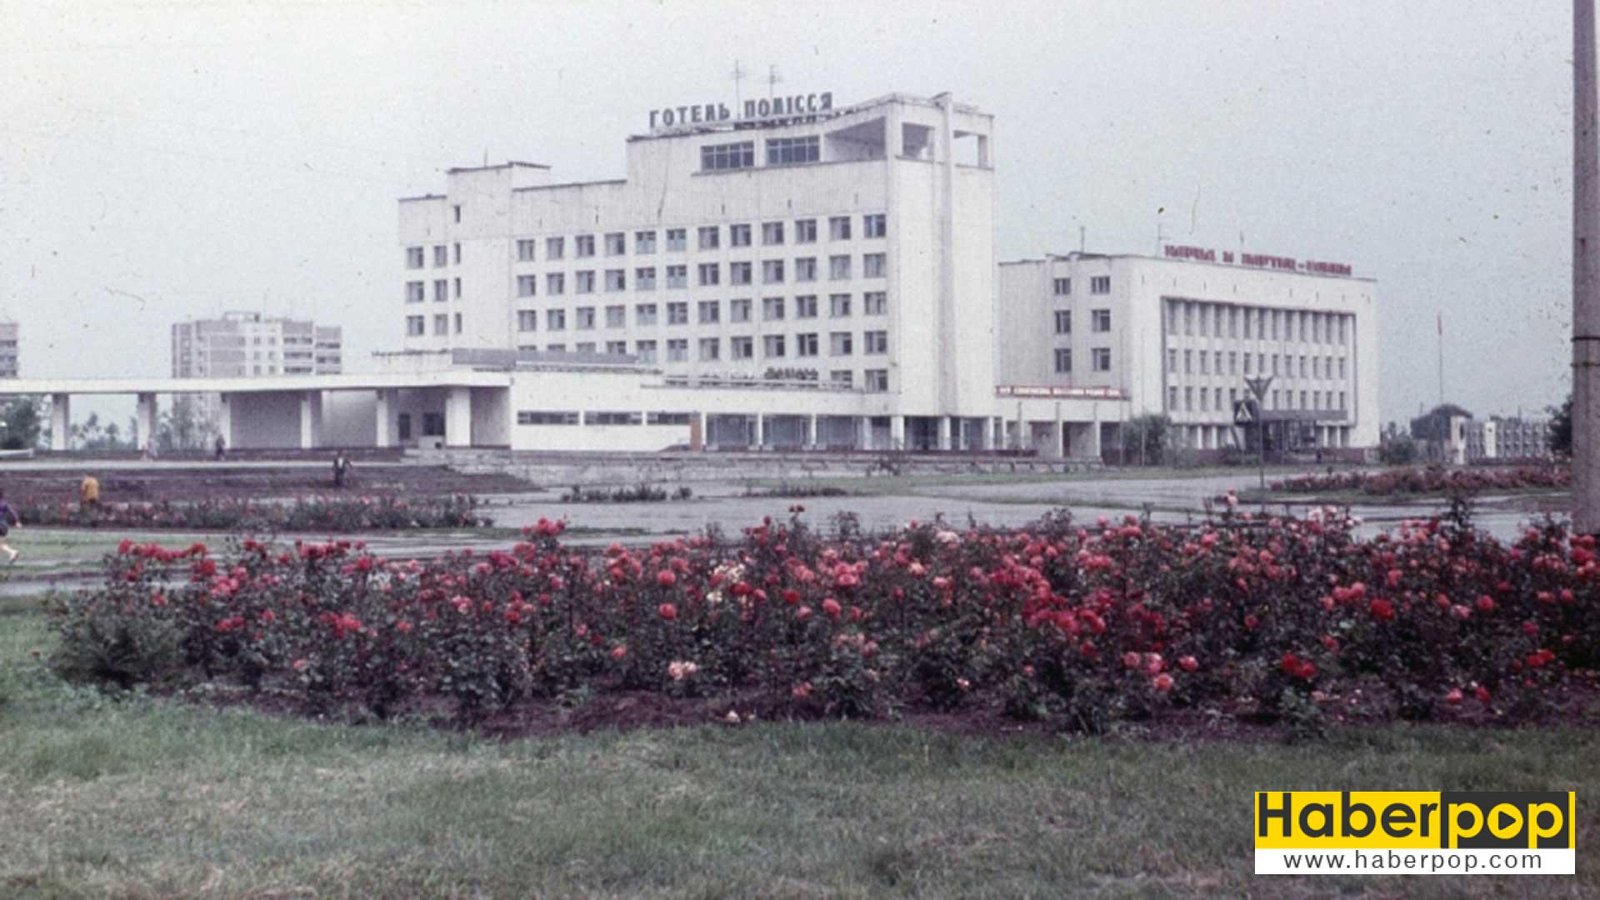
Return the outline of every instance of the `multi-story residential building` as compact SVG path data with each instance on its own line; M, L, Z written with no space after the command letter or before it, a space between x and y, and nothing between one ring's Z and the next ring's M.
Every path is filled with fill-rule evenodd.
M1191 247L1167 247L1163 257L1079 253L1005 263L998 268L1001 393L1033 390L1032 396L1102 391L1125 400L1127 415L1161 414L1168 416L1182 445L1201 451L1254 447L1258 432L1251 409L1236 417L1236 408L1251 395L1247 379L1270 377L1261 408L1269 449L1301 450L1373 446L1378 441L1376 283L1350 275L1349 266L1263 255L1222 253ZM1062 430L1072 454L1074 422Z
M781 101L779 114L735 119L713 106L661 111L655 130L627 141L627 177L612 181L558 184L545 166L523 163L449 170L445 193L400 201L401 275L394 319L407 350L488 349L632 359L662 372L670 385L757 385L767 389L760 404L777 417L809 414L819 389L856 396L857 422L822 421L829 434L790 434L803 443L974 448L990 441L994 411L993 188L989 117L944 95L929 99L892 95L849 107L832 107L831 97L814 95ZM708 424L710 442L741 442L747 416Z
M289 374L336 374L342 371L342 330L336 326L319 326L312 321L265 317L255 312L232 312L218 318L177 323L172 326L172 373L174 377L251 377Z
M19 326L17 322L0 322L0 378L7 379L16 379L19 375L19 350L18 346L19 334Z

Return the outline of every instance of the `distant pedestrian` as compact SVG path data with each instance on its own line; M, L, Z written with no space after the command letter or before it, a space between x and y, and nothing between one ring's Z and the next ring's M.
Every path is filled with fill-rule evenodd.
M85 474L80 486L80 501L82 509L86 511L100 507L100 482L91 474Z
M7 538L10 530L21 525L20 518L14 509L4 498L4 493L0 490L0 552L7 554L7 565L15 562L19 555L19 551L10 547Z
M352 467L351 461L343 454L341 453L336 455L333 464L333 482L335 488L344 488L348 474Z
M217 435L215 442L215 449L214 460L221 461L225 460L226 456L227 445L225 439L222 435Z

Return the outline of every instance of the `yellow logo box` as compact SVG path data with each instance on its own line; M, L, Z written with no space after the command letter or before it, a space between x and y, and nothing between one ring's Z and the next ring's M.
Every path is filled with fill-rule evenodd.
M1255 793L1255 849L1391 848L1480 849L1508 848L1575 849L1575 792L1261 791Z

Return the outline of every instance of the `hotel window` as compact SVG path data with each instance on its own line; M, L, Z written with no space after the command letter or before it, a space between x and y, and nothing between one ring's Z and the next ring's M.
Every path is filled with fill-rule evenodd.
M448 333L448 316L445 314L438 314L434 316L433 331L434 335L444 335Z
M819 342L817 333L804 333L796 335L796 356L801 357L814 357L818 355Z
M1055 296L1070 296L1071 292L1071 278L1055 278L1053 281L1053 292Z
M763 301L763 321L780 321L785 319L785 303L783 297L765 297Z
M1092 370L1098 372L1104 372L1111 370L1111 350L1108 348L1092 348Z
M1341 357L1338 362L1339 377L1341 380L1347 378L1346 359Z
M850 216L836 216L829 219L830 240L838 241L850 239L852 235L851 220Z
M1228 356L1228 375L1238 375L1238 353L1235 351L1229 351Z
M1273 310L1270 319L1270 335L1272 340L1279 340L1281 317L1281 311L1277 310Z
M530 262L535 261L535 255L536 241L529 239L521 239L516 242L518 260L524 262Z
M1210 374L1209 357L1205 351L1200 351L1199 356L1199 371L1201 375L1206 375Z
M636 353L640 362L648 364L656 362L657 356L657 342L654 340L640 340L635 343Z
M579 424L579 413L575 411L570 412L558 411L533 411L523 410L518 412L517 419L519 425L568 425L575 426Z
M1099 333L1109 332L1111 329L1111 311L1108 309L1098 309L1091 312L1092 319L1091 324L1092 331Z
M887 276L886 254L880 253L863 254L863 278L882 278Z
M1304 378L1308 377L1307 357L1304 355L1299 355L1299 377Z
M423 281L412 281L406 283L406 303L413 303L423 302L425 298L425 286Z
M887 219L885 214L871 214L863 216L863 229L865 238L882 238L887 236Z
M869 355L882 355L888 352L887 331L867 331L863 333L864 343L864 352Z
M1247 352L1243 354L1243 373L1246 377L1252 374L1252 354Z
M698 321L702 324L712 324L720 321L720 301L714 300L698 302Z
M1271 357L1271 368L1272 376L1276 377L1280 375L1280 358L1278 354L1273 354Z
M814 163L820 160L820 140L818 136L767 139L766 144L766 161L768 165L781 165Z
M626 325L625 315L626 307L623 305L609 305L605 308L606 324L606 328L624 328Z
M407 336L421 336L425 334L425 317L420 315L406 316Z
M670 362L683 362L688 360L688 339L672 339L667 341L667 360Z
M702 286L711 286L720 284L720 265L716 263L703 263L698 266L698 284Z
M745 323L751 321L752 301L748 299L734 299L729 301L730 317L730 322L737 323Z
M666 305L669 325L685 325L689 323L689 306L688 302L671 302Z
M715 171L741 169L754 166L754 143L750 141L702 146L701 151L702 171Z
M462 280L459 276L452 279L453 285L453 290L455 298L459 299L462 294Z
M784 335L768 335L763 338L763 352L764 358L780 358L785 356L786 343Z
M735 247L747 247L752 245L752 227L748 224L735 224L729 226L730 246Z
M888 371L883 369L869 369L864 371L864 389L869 392L887 392L889 388Z
M643 267L635 269L635 286L637 291L655 291L657 284L656 267Z
M730 339L730 357L737 360L754 359L754 342L751 336L738 336Z
M564 293L565 283L565 278L564 273L551 273L546 276L546 291L547 295L560 295Z
M837 357L853 355L853 337L851 332L831 332L830 337L830 355Z
M453 255L453 262L458 265L462 262L462 246L458 241L452 245Z
M785 282L785 263L781 260L767 260L762 262L763 284L776 284Z
M625 270L619 269L606 270L605 277L605 287L608 292L622 291L626 289L626 279Z
M847 317L851 315L851 294L832 294L830 297L830 316L836 318Z
M547 352L554 353L566 353L566 343L552 343L547 345Z
M517 277L517 294L521 297L530 297L535 296L537 279L535 275L521 275Z
M1340 391L1338 395L1338 410L1346 410L1346 391Z
M1106 294L1110 293L1111 287L1111 280L1109 276L1095 276L1091 278L1091 294Z
M419 269L424 268L424 248L420 246L408 247L406 251L407 269Z
M1072 356L1070 348L1057 348L1054 352L1054 369L1056 373L1070 373Z
M672 265L666 267L667 289L683 289L687 287L688 280L687 275L687 265Z
M1192 411L1194 407L1193 394L1193 387L1185 387L1183 390L1183 409L1186 411Z
M591 270L580 271L575 273L575 293L580 294L587 294L594 292L595 282L595 273Z
M1054 312L1054 330L1056 334L1070 334L1072 331L1070 310L1058 310Z
M850 370L831 370L829 377L831 383L845 387L851 387L853 384L853 372Z
M1168 387L1168 398L1167 409L1170 411L1176 411L1178 408L1178 393L1179 389L1175 386Z
M1192 374L1193 370L1193 351L1186 348L1183 352L1183 362L1184 360L1183 370L1184 374Z
M763 245L784 245L784 222L777 222L766 222L762 224Z
M576 330L594 330L596 322L596 315L594 307L576 307L575 312Z
M687 229L681 228L674 228L666 230L666 251L676 253L685 252L687 248Z
M871 291L863 294L863 314L869 316L878 316L885 315L887 304L885 291Z
M813 219L800 219L795 221L795 244L808 244L815 243L817 239L817 221Z
M847 255L830 256L830 280L847 280L851 278L851 257Z
M795 282L815 282L817 273L817 260L813 257L795 259Z
M658 318L658 309L657 305L653 303L647 304L637 304L635 307L635 321L637 326L653 326L657 324Z
M592 353L596 352L596 344L593 342L577 342L574 347L575 352L580 353Z
M560 237L551 237L546 240L546 259L551 261L556 260L561 260L564 256L564 238Z
M720 245L720 226L703 226L698 229L698 249L703 250L717 249Z
M699 358L703 361L715 361L720 359L720 338L710 337L712 338L702 338L699 342Z
M656 248L657 236L654 230L638 231L635 234L635 253L641 255L656 253Z
M752 283L753 273L753 264L749 262L732 262L730 266L730 284L737 285L747 285Z
M593 257L595 254L595 241L593 235L580 235L575 237L575 256L579 258Z
M607 233L604 238L605 251L607 256L625 255L626 251L626 237L625 233L619 232L614 233Z
M795 299L795 316L799 319L816 318L818 313L817 297L813 295L797 295Z

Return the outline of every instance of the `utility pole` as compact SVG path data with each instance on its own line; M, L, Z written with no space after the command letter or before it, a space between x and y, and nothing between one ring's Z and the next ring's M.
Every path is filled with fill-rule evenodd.
M1573 241L1573 405L1572 409L1573 529L1576 534L1600 533L1600 295L1600 260L1593 245L1600 208L1600 151L1596 133L1597 115L1595 0L1574 0L1574 176Z
M1256 417L1258 436L1258 446L1260 489L1265 494L1265 405L1267 393L1274 376L1268 375L1246 379L1246 384L1256 401Z

